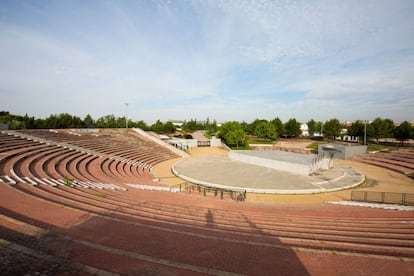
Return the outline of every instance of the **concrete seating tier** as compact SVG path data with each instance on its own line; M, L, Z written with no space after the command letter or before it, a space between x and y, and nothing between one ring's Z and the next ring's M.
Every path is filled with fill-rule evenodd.
M254 233L249 221L254 221L255 225L267 233L277 234L278 238L294 238L303 239L302 242L312 244L312 240L320 239L326 242L356 242L365 244L373 244L381 246L391 245L401 247L401 251L409 255L414 254L414 249L410 249L414 244L412 240L414 233L408 234L406 230L393 228L383 229L386 225L381 219L368 219L362 223L348 219L312 218L289 216L296 223L291 223L287 221L281 221L280 217L276 220L271 218L267 215L262 215L246 212L240 218L240 213L236 216L230 212L224 212L224 210L214 210L214 222L217 228L224 232L232 230L237 237L238 233ZM197 212L190 215L186 209L182 214L176 207L173 213L170 206L165 205L163 209L159 203L152 207L150 202L143 208L130 206L127 199L122 200L123 205L114 200L108 200L95 196L73 193L70 188L54 189L48 186L33 187L26 185L15 185L16 189L41 198L80 209L105 214L110 213L121 217L127 215L133 220L137 218L148 218L148 222L153 221L177 222L190 228L206 224L205 214L208 210L201 208L196 208ZM402 240L393 240L398 236ZM339 233L346 230L343 236ZM365 232L368 228L371 232ZM393 222L399 221L396 218ZM406 236L402 237L404 232ZM261 238L265 238L266 234Z
M154 164L176 156L172 153L168 153L165 149L149 141L137 139L138 135L133 133L133 140L129 139L129 144L125 143L125 139L106 134L98 136L89 134L75 135L63 130L56 131L42 130L28 130L24 131L1 132L0 139L3 152L0 156L1 171L0 175L16 177L18 182L26 183L31 181L25 179L41 178L66 179L82 182L101 183L111 183L119 185L130 183L145 185L153 185L153 178L150 172ZM97 151L105 149L105 153ZM109 133L116 133L115 130Z
M30 242L13 236L15 225L24 225L28 236L31 230L38 239L48 238L50 247L38 248L43 253L58 247L65 249L57 257L105 271L123 274L144 273L148 267L163 269L162 274L176 273L181 274L202 273L224 274L228 273L265 275L274 272L274 266L281 273L300 275L306 273L316 274L321 273L335 274L335 268L342 267L346 274L357 271L363 274L372 274L372 263L378 271L390 266L401 274L412 271L414 254L414 219L410 213L393 211L329 205L283 205L271 206L207 200L203 202L182 194L131 189L127 192L116 190L103 190L98 194L94 190L77 187L42 185L32 186L19 183L11 186L0 183L0 198L15 196L15 200L2 204L1 229L12 234L2 235L10 242L30 247ZM324 262L323 272L317 268ZM305 261L316 259L318 264ZM243 261L247 255L249 264ZM35 210L45 210L41 214ZM23 207L30 205L30 210ZM17 201L21 204L12 204Z
M385 151L374 153L369 153L359 156L354 157L353 160L354 160L374 165L389 169L395 171L408 175L414 174L414 150L407 148L402 148L395 150Z
M78 144L72 148L32 141L29 147L7 151L1 155L0 168L0 256L3 260L10 257L36 263L34 272L26 264L24 273L58 274L60 268L73 274L93 274L106 275L112 273L126 275L165 274L176 275L203 274L226 275L230 274L267 275L276 273L295 275L324 274L351 274L356 271L365 276L379 271L385 274L409 274L413 271L414 257L414 217L408 212L322 204L294 205L274 205L220 201L213 198L194 197L181 193L168 193L153 183L149 171L152 165L170 155L158 154L136 157L129 151L112 149L115 154L96 154L96 148L90 147L83 152ZM83 135L51 133L69 146L70 138L80 141ZM7 270L8 275L20 274L17 270ZM50 263L58 265L51 272Z

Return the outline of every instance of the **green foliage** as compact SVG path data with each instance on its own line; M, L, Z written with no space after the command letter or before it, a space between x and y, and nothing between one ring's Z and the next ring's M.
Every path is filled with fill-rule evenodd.
M118 127L117 122L118 121L116 117L112 114L111 114L98 118L98 120L96 122L96 127L101 128L116 128Z
M367 151L372 152L384 150L388 149L388 147L380 145L368 145L367 147Z
M151 129L150 128L143 120L139 120L141 121L134 122L130 125L133 127L136 127L146 131L147 130Z
M321 133L322 131L322 129L323 123L319 121L317 123L313 118L306 123L308 127L309 135L314 137L315 133Z
M367 128L367 132L368 136L373 138L376 139L377 143L379 142L379 139L386 138L390 138L393 136L394 126L394 122L390 119L386 119L376 118Z
M330 139L334 140L336 136L337 137L340 136L341 131L342 127L338 119L332 119L325 122L323 131L324 137Z
M106 196L104 194L99 192L95 192L94 195L94 196L103 198L104 197Z
M151 130L157 133L165 133L163 134L169 133L173 133L176 131L176 127L174 126L172 122L169 122L163 123L159 120L158 120L150 127L150 131Z
M181 127L184 132L188 132L200 130L206 130L207 132L207 137L210 137L216 134L218 130L217 122L214 120L212 123L208 117L205 122L201 122L196 120L197 119L191 119L190 121L186 122L183 123L182 127Z
M166 122L165 124L164 122L163 131L165 133L174 133L176 130L176 128L172 122Z
M71 187L72 187L72 180L70 179L66 176L64 176L64 181L66 186Z
M5 111L1 111L0 114L0 123L3 123L8 125L9 129L25 129L34 128L35 126L35 121L34 117L29 117L27 114L24 116L10 114L9 112Z
M277 136L275 137L277 138L285 134L286 130L285 131L285 126L281 120L279 120L281 119L277 117L270 122L274 125Z
M88 128L93 128L95 127L95 123L93 119L90 114L87 114L84 119L83 122L83 127Z
M249 140L249 144L273 144L273 141L259 141Z
M219 128L218 128L216 120L212 120L214 121L212 122L211 123L209 118L207 118L205 126L205 130L207 131L207 135L211 138L211 136L215 135L218 131Z
M96 128L94 127L103 128L124 128L126 125L126 117L117 117L112 114L100 117L95 121L90 114L86 115L84 119L66 113L56 114L52 114L44 119L30 117L26 114L25 116L13 115L6 111L0 111L0 122L8 125L9 129L26 129L63 128ZM138 127L145 130L148 130L148 126L142 121L134 122L128 119L128 127Z
M348 132L348 135L356 137L360 137L360 138L364 137L365 127L365 123L360 120L358 120L351 124L352 125L347 128Z
M205 125L199 122L198 123L196 119L191 119L190 121L186 122L184 122L181 128L182 128L182 130L186 132L199 130L203 130L205 129Z
M311 149L318 150L320 144L324 144L327 142L313 142L313 143L307 146L306 148Z
M236 121L231 121L233 122L227 122L222 125L219 132L218 137L224 140L224 141L228 146L233 147L246 146L248 141L248 138L240 123Z
M262 139L274 141L275 140L277 135L276 132L275 127L271 122L263 121L256 125L255 134L257 137Z
M257 126L262 123L267 123L267 120L263 119L256 119L248 125L246 130L245 131L247 134L252 135L257 135L255 134Z
M308 131L310 136L313 136L316 131L317 133L316 125L316 121L313 119L310 120L306 123L308 127Z
M78 128L82 127L82 121L79 117L70 115L71 114L66 113L62 113L60 114L53 114L46 118L44 123L47 128L54 128L58 129L67 128Z
M300 127L300 123L295 120L297 119L291 118L286 122L284 126L285 128L285 132L284 134L288 137L296 137L300 136L302 132L301 133Z
M230 148L233 150L249 150L250 148L248 144L244 145L238 146L231 146Z
M404 141L409 139L409 138L413 137L413 132L414 130L412 126L408 121L403 121L399 126L394 129L394 137L397 139L403 144Z

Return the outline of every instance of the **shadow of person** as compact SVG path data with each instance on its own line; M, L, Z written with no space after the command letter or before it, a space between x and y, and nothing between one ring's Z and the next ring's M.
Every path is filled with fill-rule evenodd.
M205 216L206 218L206 226L210 228L212 228L214 226L214 222L213 215L210 209L209 209Z

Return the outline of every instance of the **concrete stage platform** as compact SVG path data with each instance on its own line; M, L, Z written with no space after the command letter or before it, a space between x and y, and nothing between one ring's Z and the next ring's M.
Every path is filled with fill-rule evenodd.
M229 189L242 189L250 193L275 194L307 194L337 191L357 186L365 180L365 176L358 171L348 166L334 163L333 168L325 171L319 171L312 175L297 175L260 166L248 164L238 161L229 159L227 156L212 156L208 157L190 158L177 162L172 168L175 175L186 181L210 187Z

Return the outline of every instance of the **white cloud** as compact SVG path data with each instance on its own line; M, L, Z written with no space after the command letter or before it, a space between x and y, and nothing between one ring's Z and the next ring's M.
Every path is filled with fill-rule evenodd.
M414 61L414 22L411 15L414 9L411 1L298 1L223 1L206 2L118 2L98 3L95 9L83 7L84 3L61 2L39 8L29 3L5 10L0 22L0 95L2 99L2 109L42 116L57 112L92 113L95 117L110 113L124 114L123 102L130 102L130 113L143 120L166 119L181 119L210 117L222 120L251 120L258 117L271 118L278 116L286 120L293 116L303 121L312 118L323 120L333 117L348 118L373 114L411 120L414 107L410 96L414 91L413 75Z

